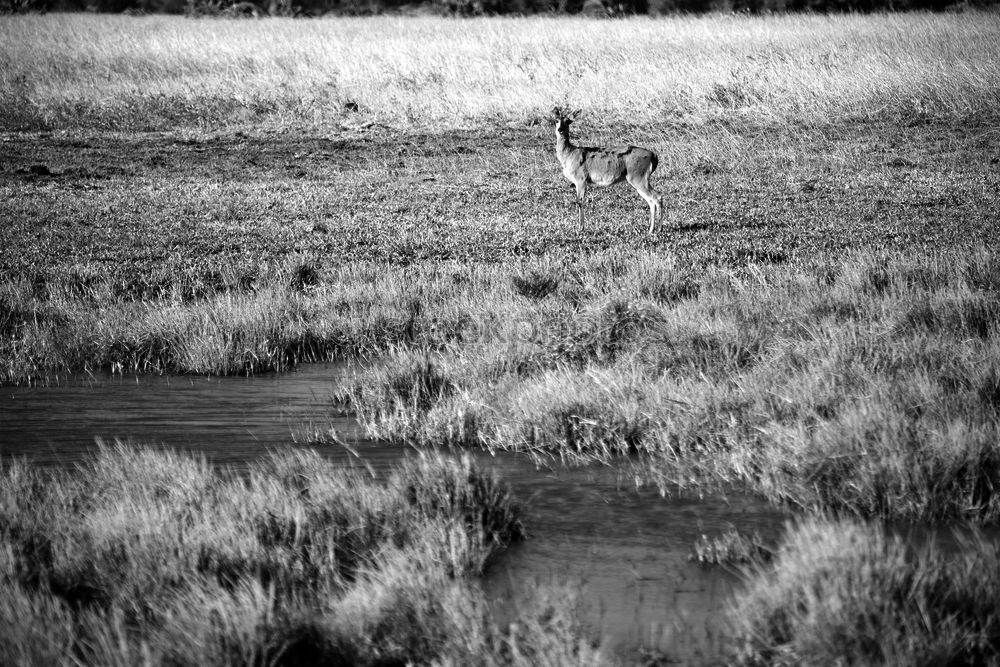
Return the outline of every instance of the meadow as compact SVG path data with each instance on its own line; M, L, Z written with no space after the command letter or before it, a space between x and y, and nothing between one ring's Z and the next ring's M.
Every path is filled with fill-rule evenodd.
M881 522L990 526L1000 518L996 487L1000 466L1000 167L1000 17L974 13L931 15L710 17L631 20L394 18L254 21L79 15L15 16L0 20L0 382L43 383L67 374L105 368L131 373L255 373L333 357L357 361L357 380L338 389L341 402L377 437L432 447L511 449L545 459L618 466L667 493L705 493L736 485L809 517L793 523L769 563L750 567L726 647L732 663L821 664L835 658L843 637L855 638L843 660L889 665L932 654L991 664L998 660L994 581L969 574L997 570L995 544L973 536L955 553L932 546L916 551L886 532ZM407 579L382 564L410 542L379 526L352 582L323 566L299 583L304 542L246 545L254 517L228 518L218 507L197 520L227 526L248 564L221 594L202 568L155 584L163 599L137 600L135 583L157 559L114 546L122 571L113 582L90 580L110 538L76 527L108 512L78 474L42 484L28 465L15 464L0 485L3 583L17 592L3 612L10 618L46 618L69 634L33 639L31 622L18 637L26 665L44 661L37 647L66 646L81 661L127 662L144 650L153 662L281 663L282 650L305 632L327 656L459 664L476 653L488 664L517 664L508 629L496 628L476 597L475 574L497 546L481 542L448 577L434 569L416 598L410 636L385 638L375 610L369 627L345 629L317 590L347 600L351 588ZM586 227L578 226L570 186L560 176L546 114L555 104L583 109L573 134L581 144L636 142L660 153L653 184L664 194L663 226L646 235L644 203L625 186L591 193ZM103 467L198 470L186 492L139 490L120 507L154 507L185 526L183 502L263 491L181 460L144 458L125 451L100 454ZM228 652L246 624L197 642L209 652L180 658L164 652L171 632L200 634L212 624L173 625L170 604L196 598L230 614L264 630L253 657ZM525 643L555 664L614 661L584 640L565 605L530 626ZM97 544L71 563L25 570L38 544L57 544L67 554ZM287 482L279 461L255 472L270 494ZM54 533L29 536L25 514L38 511ZM402 513L391 484L366 491ZM327 504L288 510L303 517L347 502L335 493ZM455 461L439 460L420 475L454 474ZM428 550L459 534L433 525ZM296 624L303 615L323 619L322 632ZM70 581L95 594L81 607ZM292 587L269 590L272 569ZM407 643L430 632L434 645Z

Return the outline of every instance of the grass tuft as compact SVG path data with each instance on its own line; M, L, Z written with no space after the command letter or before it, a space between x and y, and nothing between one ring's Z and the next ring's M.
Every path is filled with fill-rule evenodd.
M512 276L512 281L517 293L524 297L536 300L541 300L553 293L559 286L561 280L560 276L534 271L522 276Z
M1000 619L995 602L1000 589L1000 553L997 546L980 536L958 538L958 549L952 552L930 544L914 550L900 537L887 534L885 528L845 520L837 521L814 519L801 522L790 530L770 567L761 567L732 607L732 665L865 664L995 664L1000 657Z
M290 283L292 289L299 291L319 285L321 281L321 276L319 268L315 263L303 263L296 266L293 272Z
M713 538L703 534L696 541L689 559L703 565L735 565L760 564L771 560L774 550L765 546L759 533L755 532L751 535L745 533L735 528L731 529Z

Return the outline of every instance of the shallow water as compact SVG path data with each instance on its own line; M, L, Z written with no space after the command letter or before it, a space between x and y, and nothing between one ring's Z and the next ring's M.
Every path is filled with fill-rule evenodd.
M76 462L95 448L95 438L111 441L117 439L182 448L201 453L217 463L239 465L270 450L294 445L295 433L303 431L303 425L320 420L336 427L348 441L362 436L359 428L350 418L327 419L331 388L344 376L343 366L316 364L297 372L249 377L165 376L121 376L108 374L72 377L47 386L0 388L0 456L25 455L43 464L67 464ZM395 451L384 447L371 451L377 461L379 454L395 459ZM339 447L330 449L330 455L348 457L347 450Z
M713 652L713 632L737 578L719 569L707 569L687 561L695 540L702 534L714 535L734 526L775 542L784 518L759 501L744 496L664 499L653 490L637 490L611 467L542 470L520 456L476 454L482 465L496 468L525 506L529 539L504 553L487 574L486 589L501 617L516 616L522 593L550 580L578 585L587 620L610 643L621 648L655 647L684 663ZM376 470L384 470L412 450L368 441L350 416L331 416L330 392L348 373L343 366L314 364L290 373L241 378L186 376L137 378L106 375L75 377L47 387L0 387L0 456L24 455L44 465L71 465L93 450L97 438L176 447L203 454L216 463L237 466L277 448L300 447L309 428L333 429L349 446L320 446L322 453L352 466L362 460Z

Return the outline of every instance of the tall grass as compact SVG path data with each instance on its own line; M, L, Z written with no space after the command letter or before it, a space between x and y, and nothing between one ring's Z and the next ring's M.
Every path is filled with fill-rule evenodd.
M959 664L991 665L1000 662L1000 617L996 603L1000 590L1000 552L997 545L980 537L963 537L953 552L933 545L915 548L878 526L848 521L808 520L790 529L772 567L759 567L733 607L731 644L734 649L730 664L741 665L865 664L876 665Z
M813 123L850 118L963 118L996 110L1000 88L1000 21L994 13L957 15L799 16L744 17L718 16L595 22L577 18L483 19L460 21L438 18L378 18L298 21L276 19L257 22L150 17L64 15L7 17L0 25L0 117L7 128L94 127L120 130L160 129L178 126L255 125L357 126L366 123L437 128L505 121L534 122L556 103L584 108L597 126L643 125L670 136L678 125L722 119L756 125L801 121Z
M429 455L408 461L384 482L336 467L312 453L281 454L251 466L246 474L214 470L201 459L116 445L103 448L77 471L41 471L21 461L7 462L0 481L0 663L15 665L123 665L146 664L197 665L390 664L534 664L532 652L540 652L554 664L590 664L602 659L585 639L572 608L563 598L539 599L540 609L525 608L524 626L510 633L496 625L474 580L492 554L523 534L516 509L503 486L468 462Z

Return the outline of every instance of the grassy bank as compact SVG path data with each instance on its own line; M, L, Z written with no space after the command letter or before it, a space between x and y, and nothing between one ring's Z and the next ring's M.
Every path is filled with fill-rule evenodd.
M191 21L179 17L65 16L14 16L0 24L0 62L5 64L0 90L5 129L85 127L127 131L238 124L332 126L376 122L401 127L451 128L492 121L535 122L556 103L585 108L606 128L722 120L763 124L885 118L967 117L996 111L1000 81L999 20L995 13L949 15L698 17L602 22L576 18L484 19L459 21L437 18L378 18L299 21L278 19L256 22L217 20Z
M464 460L424 457L409 461L383 481L330 465L314 453L283 454L252 465L245 474L217 470L189 456L118 446L103 449L78 471L42 471L20 461L7 461L0 482L0 662L12 665L72 664L271 665L340 662L355 664L534 664L538 650L555 664L582 664L601 660L571 622L570 608L525 609L524 622L512 635L494 625L475 580L492 554L523 534L516 509L503 486Z
M426 329L431 335L408 343L364 371L343 394L372 433L383 438L520 450L574 460L608 462L639 453L664 489L737 481L774 500L809 509L834 509L882 519L997 521L1000 508L993 488L999 465L1000 403L998 260L992 253L917 259L867 254L806 267L713 268L696 272L656 255L594 258L566 267L538 268L495 285L490 298L447 299L451 309Z

